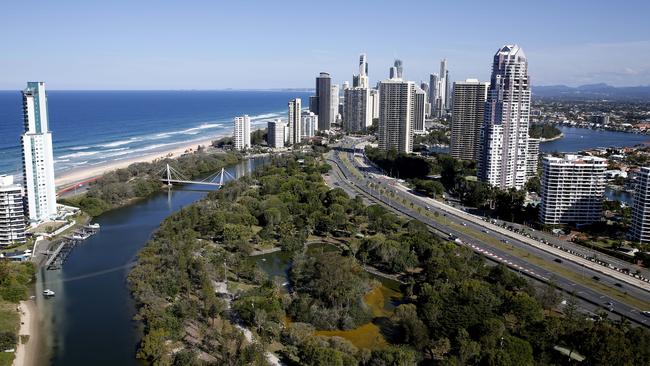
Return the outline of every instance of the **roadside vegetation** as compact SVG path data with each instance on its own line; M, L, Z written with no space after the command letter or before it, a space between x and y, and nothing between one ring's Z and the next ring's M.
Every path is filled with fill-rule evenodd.
M12 364L14 357L14 352L2 352L5 350L12 349L16 349L19 341L18 335L20 324L20 315L16 309L20 301L27 300L29 296L29 287L31 285L34 274L34 265L30 262L19 263L0 260L0 366L8 366Z
M407 180L417 192L433 198L441 198L445 192L456 198L466 206L478 209L491 216L505 220L518 223L535 224L538 216L537 208L529 205L525 205L525 192L512 189L508 190L498 189L476 179L476 167L474 162L458 160L453 158L447 154L435 154L425 157L388 151L384 151L371 147L366 147L366 156L390 176ZM539 192L539 179L531 179L526 186L526 191Z
M379 206L365 206L359 198L350 198L340 189L328 189L320 175L330 171L317 154L277 157L253 175L230 183L166 219L139 255L138 262L128 279L139 308L137 318L144 323L144 336L137 356L155 365L267 365L266 351L272 351L290 365L529 365L566 364L566 356L554 349L554 345L585 356L584 365L650 365L650 335L647 330L608 320L605 314L594 320L586 320L570 296L563 306L554 286L538 288L502 266L489 266L479 255L434 236L423 223L405 220ZM377 290L365 270L370 268L401 277L403 298L393 311L384 313L371 310L368 301ZM266 276L248 256L252 251L276 247L294 255L288 284ZM325 336L376 325L384 341L368 348L339 337ZM306 242L315 238L340 242L338 251L306 250ZM225 281L234 299L214 291ZM237 327L243 325L252 332L252 343Z
M160 180L163 171L167 163L173 166L180 171L189 179L209 175L228 165L234 164L240 159L239 155L232 153L210 153L200 149L193 153L187 153L177 158L168 158L149 163L135 163L125 168L109 172L90 184L87 192L82 195L63 200L63 203L81 208L85 212L92 216L97 216L109 210L128 204L134 200L147 197L154 193L159 192L163 184Z

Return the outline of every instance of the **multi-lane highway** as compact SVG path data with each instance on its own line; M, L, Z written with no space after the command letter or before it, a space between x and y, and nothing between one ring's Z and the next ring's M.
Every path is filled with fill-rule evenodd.
M400 185L393 179L385 176L365 161L363 156L354 156L355 146L361 142L357 139L345 138L327 157L333 168L331 177L337 185L352 194L360 194L368 199L382 204L404 215L418 220L428 225L443 236L457 238L456 242L467 247L493 261L501 263L522 274L544 282L553 281L558 287L610 312L629 319L639 324L650 326L650 319L640 312L650 308L650 292L643 288L646 282L630 283L627 275L618 272L608 273L609 268L597 268L594 262L583 263L580 257L569 258L567 253L516 234L434 200L414 194ZM487 236L500 241L498 245L482 239Z

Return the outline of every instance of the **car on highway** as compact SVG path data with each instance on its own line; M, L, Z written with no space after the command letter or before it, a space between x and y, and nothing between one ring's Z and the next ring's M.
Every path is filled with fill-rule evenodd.
M489 230L485 229L483 229L482 232L488 234L490 233Z
M562 263L562 260L558 258L555 258L554 261L558 263Z
M647 316L645 317L650 317L650 311L642 311L642 313L641 311L642 315Z

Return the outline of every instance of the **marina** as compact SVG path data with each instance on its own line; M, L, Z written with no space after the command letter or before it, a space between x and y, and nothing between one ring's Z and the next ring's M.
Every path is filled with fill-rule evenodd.
M71 235L67 235L52 253L46 262L44 267L48 270L61 270L68 257L77 244L87 239L98 232L100 228L99 224L92 224L90 225L85 225L82 229L74 231Z

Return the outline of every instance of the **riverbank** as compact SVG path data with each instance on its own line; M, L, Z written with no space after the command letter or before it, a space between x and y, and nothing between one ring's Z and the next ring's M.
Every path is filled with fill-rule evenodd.
M540 143L542 143L554 141L559 140L563 138L564 138L564 133L560 133L559 135L549 138L540 138Z
M225 134L220 134L207 139L197 141L185 142L181 142L170 148L154 152L144 155L121 160L115 160L89 167L84 167L67 171L56 178L55 183L58 189L95 179L111 171L127 167L133 163L150 162L160 159L170 157L174 158L189 152L194 152L200 146L209 148L214 140L228 136Z
M19 305L20 321L19 340L12 366L35 366L39 349L39 338L38 315L36 305L33 299L25 301L21 301Z

